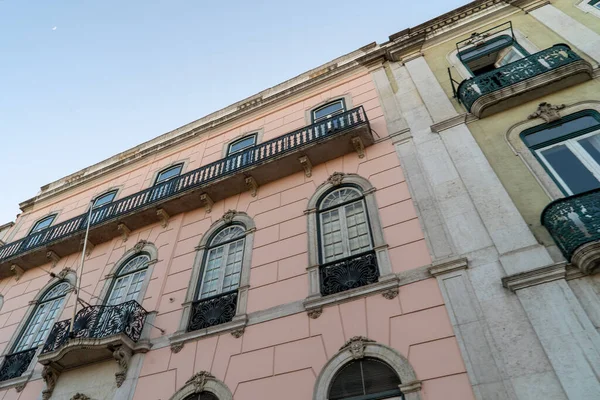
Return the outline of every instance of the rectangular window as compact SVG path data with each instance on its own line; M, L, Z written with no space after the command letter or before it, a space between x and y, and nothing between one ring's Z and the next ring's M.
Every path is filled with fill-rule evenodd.
M474 76L481 75L521 59L529 55L510 35L501 35L476 44L469 48L458 53L458 57Z
M35 223L29 234L32 234L46 228L50 226L54 220L56 216L57 215L51 215L40 220Z
M333 102L328 103L312 111L312 119L313 123L315 123L341 113L345 112L345 103L343 99L340 99Z

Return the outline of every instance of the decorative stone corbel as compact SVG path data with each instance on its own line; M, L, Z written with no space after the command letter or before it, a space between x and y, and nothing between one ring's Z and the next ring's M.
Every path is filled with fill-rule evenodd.
M306 178L307 177L311 177L312 175L312 164L308 156L305 155L298 158L298 159L304 170Z
M88 238L86 246L86 256L90 256L95 247L95 246ZM85 240L86 239L82 239L81 244L83 244Z
M24 382L16 386L15 387L16 392L19 393L23 391L26 386L27 382Z
M67 277L69 273L74 273L75 275L75 271L73 269L66 267L65 266L57 275L57 277L62 280L63 280Z
M200 196L200 200L202 204L204 204L206 212L206 213L210 213L214 204L214 202L210 196L206 193L202 193Z
M90 397L84 394L80 393L76 393L76 394L72 396L70 400L92 400Z
M214 379L216 378L213 375L206 371L200 371L192 376L191 378L186 381L186 385L193 385L194 393L199 393L203 391L207 380Z
M57 263L60 261L61 257L57 255L54 251L50 250L48 250L46 254L46 258L52 263L52 268L56 267Z
M307 314L311 319L315 319L319 318L322 314L322 308L317 308L308 311Z
M224 222L224 223L228 225L232 223L233 219L237 213L237 211L235 210L228 210L228 211L224 213L223 217L221 218Z
M123 346L119 346L113 353L113 356L116 361L118 365L119 370L115 374L115 376L117 387L121 387L126 378L129 362L132 355L131 350Z
M406 394L420 391L422 387L422 382L418 380L410 382L399 385L399 388L403 394Z
M172 344L170 348L171 348L172 353L178 353L183 349L184 345L183 341L182 343L178 343Z
M535 112L528 116L528 119L534 119L539 117L543 119L547 123L559 120L561 117L559 111L565 108L565 104L562 104L554 106L552 104L545 102L541 102Z
M158 208L156 213L159 218L160 218L162 227L165 228L167 227L170 216L169 215L164 209L160 208L159 210Z
M360 359L364 358L364 353L367 343L374 343L375 341L362 336L355 336L348 340L340 349L340 351L348 349L352 355L353 359Z
M232 331L231 330L231 335L236 338L239 338L244 334L245 328L243 327L236 329Z
M131 234L131 230L123 223L119 223L117 227L118 231L120 232L122 236L123 242L125 242L127 241L130 234Z
M397 289L389 289L383 292L382 291L382 296L387 299L390 300L391 300L397 297L399 293L399 290Z
M133 249L138 252L142 250L149 242L145 240L140 240L134 245Z
M250 176L249 176L245 178L245 181L246 185L250 192L252 197L256 197L258 188L258 185L254 178Z
M41 374L43 379L46 384L46 388L42 392L42 400L49 400L52 394L57 382L59 376L59 372L54 368L46 364L43 369Z
M341 172L334 172L326 181L334 186L340 186L346 174Z
M358 155L359 158L364 158L365 156L364 150L365 150L364 144L361 138L359 137L355 137L351 139L351 141L353 146Z
M12 265L11 265L10 269L15 276L16 281L18 281L24 273L24 269L15 264Z

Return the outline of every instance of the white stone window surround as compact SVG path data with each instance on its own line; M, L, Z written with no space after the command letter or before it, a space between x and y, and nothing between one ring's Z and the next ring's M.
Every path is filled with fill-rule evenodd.
M550 199L554 200L566 197L561 190L546 170L522 140L520 134L525 130L547 123L541 118L525 119L509 128L505 136L505 140L515 155L519 157L546 193ZM559 111L562 117L567 115L586 110L595 110L600 112L600 101L595 101L592 100L588 101L580 102L567 106Z
M169 400L186 400L188 396L205 392L211 393L220 400L233 400L233 396L227 385L207 372L205 371L201 371L190 378L183 387L178 390Z
M69 300L69 296L75 290L77 278L75 271L68 269L63 269L59 275L63 275L65 278L57 277L52 277L46 285L40 289L33 300L31 301L27 311L21 320L0 358L0 365L3 363L5 356L11 354L13 348L21 336L45 294L53 287L61 282L67 282L72 286L64 297L62 304L56 315L59 318ZM44 338L28 368L21 376L8 380L0 382L0 389L17 386L24 384L31 379L35 368L37 364L37 358L42 348L46 338ZM34 379L42 378L36 376Z
M240 140L248 136L256 135L256 140L254 146L258 145L258 144L262 143L263 139L264 132L264 128L259 128L259 129L248 131L235 136L224 142L222 150L222 158L228 157L228 151L231 144Z
M576 0L574 4L576 5L576 7L587 13L594 15L599 18L600 18L600 8L597 7L591 4L590 5L590 0Z
M305 125L307 126L313 124L312 119L313 111L314 111L329 103L334 102L338 100L344 100L345 110L346 112L354 107L352 99L352 95L346 94L337 96L331 96L324 100L314 105L309 109L305 111Z
M149 181L148 189L156 185L156 180L159 174L164 171L168 169L177 165L182 164L181 171L179 176L180 176L186 173L189 166L189 161L190 163L189 158L184 159L180 159L176 160L164 165L153 172L151 178ZM175 179L174 177L170 179Z
M57 221L60 214L60 211L52 210L54 211L50 211L42 216L37 218L31 225L28 230L28 233L24 236L26 237L35 234L33 230L36 225L41 221L49 217L54 216L54 217L50 225L49 224L46 228L42 228L42 229L46 229L51 227L56 224L56 220Z
M183 307L182 317L177 331L171 338L171 344L178 344L204 336L220 332L242 329L246 326L248 318L246 313L250 276L251 259L256 226L252 218L245 213L229 210L225 215L214 223L203 236L198 246L190 280ZM231 322L191 332L187 332L188 325L191 312L191 305L196 299L203 272L204 260L208 252L208 244L217 233L232 224L237 224L245 227L245 238L236 309L236 314Z
M313 400L323 400L327 399L330 386L337 372L346 364L357 359L366 358L373 358L384 362L392 368L397 374L401 382L400 388L404 395L406 400L421 400L420 393L421 383L417 378L413 368L407 359L395 350L389 347L362 337L354 337L349 340L325 365L317 378L313 394Z
M458 73L462 79L468 79L474 77L458 58L458 50L454 48L446 57L448 62ZM516 40L530 55L538 52L541 50L529 40L526 35L525 35L517 29L513 27L514 36ZM486 40L503 35L510 35L510 28L493 34L486 38Z
M111 292L114 285L119 278L119 272L131 259L140 254L146 254L149 258L148 264L143 282L135 300L141 305L152 276L154 267L158 260L158 250L154 244L146 241L140 241L130 249L124 253L122 257L114 264L110 271L105 277L104 283L100 294L97 300L97 305L102 304L107 304Z
M398 283L396 274L392 271L388 250L388 246L385 240L379 214L379 210L375 196L375 189L368 180L356 174L345 174L336 172L325 182L318 187L308 203L308 207L306 211L308 228L308 252L309 264L307 268L309 283L309 292L304 304L307 310L316 309L325 305L376 291L381 291L394 288L397 290ZM343 185L348 185L359 189L363 194L372 242L377 259L380 277L379 282L373 284L328 296L322 296L320 290L320 276L319 272L320 262L319 251L320 241L318 227L318 212L317 208L322 198L333 189Z

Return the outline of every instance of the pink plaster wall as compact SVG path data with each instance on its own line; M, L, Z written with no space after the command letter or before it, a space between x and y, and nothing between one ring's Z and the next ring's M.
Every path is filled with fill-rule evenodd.
M322 316L314 321L302 313L247 327L243 336L237 340L227 333L187 343L180 353L172 353L169 347L154 349L145 355L134 399L167 400L196 371L207 370L226 383L239 400L263 398L266 392L270 398L311 399L315 379L324 365L350 336L363 335L394 348L407 357L424 383L422 392L427 399L469 400L473 396L436 280L430 279L401 287L399 296L391 301L376 295L325 308ZM430 263L430 258L399 161L391 142L386 140L369 147L363 160L353 153L314 167L311 178L299 173L260 187L256 198L245 192L216 203L209 214L203 208L171 217L167 227L155 224L133 232L125 243L119 238L97 245L86 262L82 283L82 298L95 305L105 283L105 277L124 254L142 239L154 243L158 249L158 259L142 303L145 310L158 312L154 324L165 329L168 336L177 330L198 244L209 227L229 209L247 212L256 224L247 313L303 300L307 295L307 225L304 211L316 188L335 171L358 174L370 180L377 189L376 197L394 272L407 271ZM374 130L382 137L388 136L373 83L367 74L351 79L234 127L218 130L174 151L166 152L83 191L63 196L61 200L24 216L16 237L26 234L34 220L53 210L61 210L57 223L84 212L90 198L111 187L122 185L121 197L148 187L155 172L178 160L186 160L190 170L220 158L224 144L235 136L263 127L264 141L305 125L304 111L316 104L342 94L351 94L355 106L364 105ZM34 297L49 280L50 264L26 272L18 282L13 277L0 281L0 290L6 300L0 312L0 350L6 346ZM67 267L77 270L80 256L76 254L61 259L54 271ZM0 393L0 399L33 399L28 390L18 394L11 389ZM70 297L60 319L70 318L74 301ZM157 338L162 334L154 328L150 337ZM452 387L453 391L442 391L444 385Z

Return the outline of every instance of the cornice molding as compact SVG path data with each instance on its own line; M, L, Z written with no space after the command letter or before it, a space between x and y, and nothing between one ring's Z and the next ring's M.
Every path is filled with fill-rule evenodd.
M435 277L446 274L461 270L468 268L468 262L467 258L452 257L452 258L443 259L439 260L433 262L431 267L427 268L430 274Z
M430 126L432 132L436 133L440 133L443 131L462 124L467 124L474 121L479 120L476 116L470 113L463 113L447 119L437 123Z
M553 264L532 270L510 275L502 278L502 285L506 288L514 292L521 289L566 278L567 272L565 261L560 263Z

